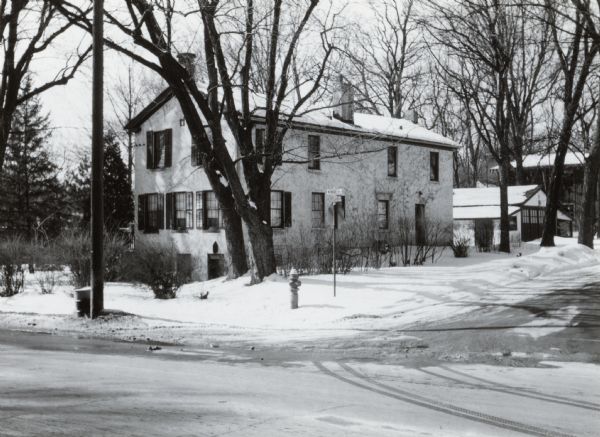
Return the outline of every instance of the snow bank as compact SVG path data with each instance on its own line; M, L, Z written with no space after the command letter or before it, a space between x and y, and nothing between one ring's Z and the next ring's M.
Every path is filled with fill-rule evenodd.
M303 276L299 294L299 308L291 311L289 287L285 278L273 274L261 284L250 286L248 276L229 281L221 279L185 285L174 300L157 300L148 288L122 283L107 283L105 289L105 306L136 315L110 320L103 329L111 332L126 329L145 329L166 327L224 333L254 340L275 341L356 334L360 330L397 330L416 323L438 321L474 310L483 303L510 304L551 292L556 283L573 287L581 286L587 278L580 271L587 268L600 273L598 253L580 245L571 242L552 248L544 248L525 256L477 254L470 258L458 260L454 264L417 267L397 267L338 275L336 295L334 298L332 275ZM30 280L25 292L9 298L0 298L0 326L26 326L36 314L37 328L88 331L94 324L76 318L73 288L65 285L59 286L54 294L42 296ZM208 299L200 299L200 295L208 291ZM533 246L523 246L524 252Z

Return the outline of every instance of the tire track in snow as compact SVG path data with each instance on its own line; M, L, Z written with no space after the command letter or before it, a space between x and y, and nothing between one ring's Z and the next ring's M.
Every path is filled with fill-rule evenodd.
M515 395L537 399L549 402L557 403L595 411L600 411L600 404L579 400L577 400L561 396L541 393L530 389L514 387L464 373L441 365L440 368L452 373L481 382L478 384L460 379L438 374L422 369L417 370L437 377L442 378L483 389L497 391Z
M435 400L393 387L390 387L360 373L343 363L338 363L339 366L355 378L360 379L358 381L334 372L326 367L320 362L312 362L321 372L348 384L370 391L377 394L439 412L497 427L530 435L552 437L574 437L566 434L515 421L510 420L442 402Z

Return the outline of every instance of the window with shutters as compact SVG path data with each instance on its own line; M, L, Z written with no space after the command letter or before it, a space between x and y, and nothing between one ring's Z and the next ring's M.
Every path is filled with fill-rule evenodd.
M153 169L171 167L172 155L172 129L167 129L162 131L148 131L146 140L147 154L147 169Z
M223 227L223 217L222 210L214 192L212 191L201 191L196 193L196 228L199 229L215 231Z
M325 193L312 193L312 228L323 228L325 224Z
M388 148L388 168L387 172L388 176L395 177L397 176L397 147L395 146L391 146L389 147Z
M310 135L308 137L308 169L320 170L320 136Z
M167 221L166 228L181 231L193 228L193 192L177 192L175 193L167 193L166 197L167 211Z
M430 152L430 181L439 181L439 152Z
M291 193L278 190L271 190L270 207L270 222L272 228L280 228L291 227L292 220L291 213L292 210L291 205Z
M138 229L142 230L146 233L151 233L158 232L160 229L164 229L164 195L160 193L152 193L148 194L143 194L138 196Z

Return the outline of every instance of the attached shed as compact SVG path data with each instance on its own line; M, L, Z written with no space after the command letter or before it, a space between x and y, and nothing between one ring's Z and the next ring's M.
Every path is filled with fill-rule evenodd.
M483 188L459 188L453 190L453 218L455 231L468 232L472 239L472 244L476 243L476 236L486 229L491 233L490 237L492 244L498 244L500 237L500 192L499 187L487 187ZM511 242L530 241L542 237L546 200L546 195L539 185L508 186L508 211L510 222L510 234ZM562 211L558 211L558 224L557 235L571 237L572 233L572 219Z

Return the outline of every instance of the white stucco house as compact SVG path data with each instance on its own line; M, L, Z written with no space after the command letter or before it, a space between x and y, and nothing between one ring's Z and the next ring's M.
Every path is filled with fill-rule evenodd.
M499 244L500 238L500 187L481 187L479 188L457 188L453 190L453 209L454 227L457 233L463 233L471 237L471 245L475 245L475 230L479 227L485 227L486 222L493 226L493 245ZM507 186L508 202L508 211L510 223L510 236L511 242L516 243L523 241L529 241L542 237L546 200L546 196L540 185ZM563 211L558 211L559 230L558 235L568 236L572 235L571 219Z
M310 113L294 119L284 141L283 160L289 155L304 157L305 164L282 164L274 171L271 195L271 225L274 231L274 246L284 244L286 236L295 233L309 235L333 228L334 222L342 228L356 217L368 215L375 219L372 226L384 234L401 214L415 218L417 234L424 219L439 221L452 227L453 152L459 146L450 140L410 121L373 115L354 114L350 105L345 107L345 117L341 117L335 111ZM218 204L205 174L194 153L191 136L178 103L170 90L166 90L130 122L126 128L135 133L135 166L136 240L172 242L192 266L194 279L204 279L220 275L227 260L226 247ZM258 105L255 110L253 136L258 143L263 140L264 118ZM342 200L335 218L326 192L332 189L341 189ZM227 145L234 160L239 154L232 137ZM345 157L324 160L318 158L337 154ZM353 151L369 151L360 154L346 153Z

